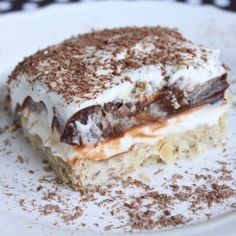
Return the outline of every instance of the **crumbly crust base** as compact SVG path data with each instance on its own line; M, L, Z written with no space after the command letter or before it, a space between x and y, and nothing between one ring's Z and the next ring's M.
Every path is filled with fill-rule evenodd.
M163 161L169 164L174 162L178 159L185 158L193 158L210 148L222 145L226 131L225 120L226 122L226 114L219 119L218 124L212 126L206 125L199 125L196 129L164 137L155 145L144 145L140 144L133 147L129 152L121 154L104 161L81 160L73 167L64 161L59 157L53 156L49 147L44 147L39 137L30 135L22 124L25 134L35 148L43 150L52 167L55 171L62 182L66 183L72 186L73 189L77 190L89 188L97 186L103 186L112 183L112 180L117 177L122 177L129 173L139 169L141 166L145 166L153 164L157 162Z

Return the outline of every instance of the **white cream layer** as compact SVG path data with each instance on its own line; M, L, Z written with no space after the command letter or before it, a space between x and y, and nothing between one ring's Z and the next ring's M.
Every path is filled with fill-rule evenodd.
M205 106L177 116L168 120L167 124L164 127L153 129L153 127L145 126L139 128L138 132L128 132L122 137L116 140L115 144L111 142L100 144L93 148L87 148L93 153L103 153L103 157L99 156L92 158L94 160L106 159L115 155L126 152L132 147L137 144L154 144L164 137L172 134L181 133L186 131L195 129L198 125L207 125L211 126L217 124L220 118L227 110L230 105L220 102L213 105L205 105ZM44 145L50 147L53 155L60 157L67 162L75 158L82 158L86 150L76 148L67 144L60 143L58 134L52 133L47 121L47 115L45 111L40 114L29 113L27 129L29 133L33 135L38 135L42 140ZM28 112L25 112L25 116L27 116Z
M159 65L153 66L146 66L136 69L125 71L118 76L112 79L114 83L112 87L99 94L95 99L86 99L81 101L80 103L76 102L66 103L63 96L54 92L49 92L42 79L40 81L29 75L23 74L19 74L16 80L12 81L10 86L11 104L13 111L18 103L21 105L27 96L31 96L34 101L37 102L41 101L45 104L48 111L48 119L51 123L53 115L54 106L63 121L65 122L73 115L80 110L90 106L99 104L101 105L108 102L112 102L118 99L127 102L134 102L141 99L140 96L134 96L133 90L137 82L145 82L146 84L145 96L151 96L164 86L164 78L161 72ZM207 60L203 61L201 58L202 54L200 46L191 44L187 41L187 47L191 47L195 49L196 56L189 62L187 57L185 62L188 62L189 66L182 65L174 66L165 66L168 76L170 77L169 84L177 83L180 88L187 91L192 90L198 85L202 84L227 72L226 71L219 59L219 51L204 48ZM98 49L97 53L107 59L108 55L104 52ZM117 56L118 60L123 57L126 52L120 52ZM109 71L99 71L99 67L97 74L109 74ZM141 51L141 47L138 43L135 47L137 51ZM130 81L122 81L127 75L130 79Z

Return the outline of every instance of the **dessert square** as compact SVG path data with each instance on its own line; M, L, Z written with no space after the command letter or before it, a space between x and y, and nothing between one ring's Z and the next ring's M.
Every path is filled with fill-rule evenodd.
M31 141L32 145L43 150L50 163L62 181L70 184L74 189L78 189L109 184L113 178L122 176L136 170L143 165L148 165L161 161L170 164L181 158L191 158L208 149L222 144L225 136L225 121L229 103L226 98L228 69L219 59L219 51L197 45L186 39L175 29L158 27L129 27L97 31L73 37L61 43L42 50L20 62L8 78L10 103L15 122L21 125L27 138Z

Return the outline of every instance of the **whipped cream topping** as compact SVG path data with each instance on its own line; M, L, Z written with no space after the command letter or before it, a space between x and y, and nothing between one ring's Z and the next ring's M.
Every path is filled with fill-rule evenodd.
M47 109L48 121L50 125L55 111L59 114L62 121L66 123L68 119L80 110L93 105L102 105L105 103L121 100L125 102L136 102L146 98L154 96L163 86L175 84L180 88L187 91L192 90L197 86L226 73L226 69L219 60L219 51L206 48L194 44L186 39L178 32L172 29L157 27L146 27L141 28L126 28L89 33L78 37L72 38L58 45L47 48L27 58L17 66L10 77L9 82L12 110L14 110L17 104L22 104L26 97L30 96L35 102L43 101ZM139 82L145 83L144 96L137 95L134 91Z

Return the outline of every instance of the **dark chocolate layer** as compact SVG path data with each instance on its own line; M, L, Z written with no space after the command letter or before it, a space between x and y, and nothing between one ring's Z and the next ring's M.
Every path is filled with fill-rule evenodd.
M92 116L94 125L87 131L94 144L100 141L119 136L129 129L133 127L149 123L155 122L165 123L167 119L172 116L192 108L206 104L213 104L224 98L225 91L229 85L227 81L227 74L220 76L209 81L189 92L185 92L181 90L175 85L163 87L163 89L151 100L140 103L133 104L131 103L123 103L123 101L116 101L113 103L110 102L103 105L104 106L98 105L88 107L77 112L64 124L57 111L54 108L54 115L51 127L57 130L61 135L61 142L68 143L66 144L81 146L85 145L83 136L76 127L76 122L80 122L81 124L86 126ZM26 106L32 112L40 112L47 107L41 102L35 103L30 97L27 97L21 106L17 105L16 110L16 118Z
M197 86L193 91L187 92L182 91L175 85L164 87L153 100L148 103L138 104L123 103L121 100L113 103L107 103L102 106L98 105L86 108L74 114L67 122L61 135L61 141L68 144L82 146L84 145L82 136L77 129L76 122L79 122L84 125L87 125L89 118L92 115L97 122L96 125L97 129L91 128L90 133L94 142L94 144L102 139L107 139L121 135L128 129L138 125L142 125L148 122L165 122L166 119L174 115L192 108L206 104L213 104L224 98L224 93L229 85L226 79L228 74L225 74L220 77L218 77L207 82L200 86Z

